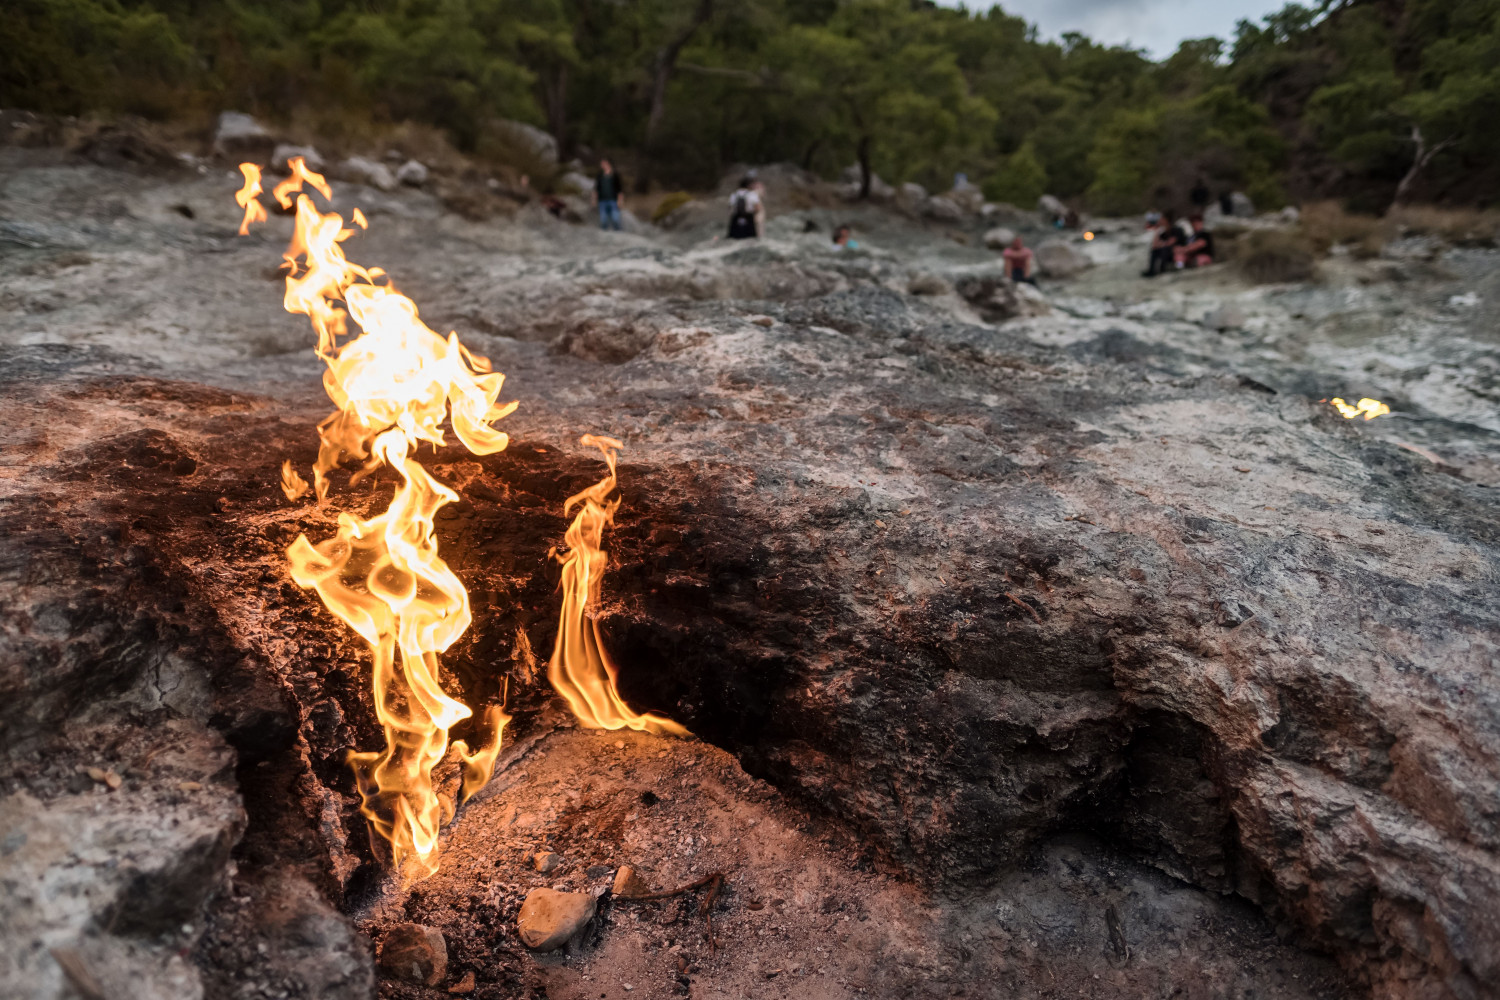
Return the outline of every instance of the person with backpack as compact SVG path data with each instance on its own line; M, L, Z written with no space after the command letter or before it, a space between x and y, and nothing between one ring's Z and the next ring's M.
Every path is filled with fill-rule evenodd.
M1175 267L1175 249L1185 241L1182 232L1176 223L1174 215L1171 211L1166 211L1153 227L1154 233L1151 244L1147 271L1142 273L1142 277L1153 277Z
M598 210L600 229L620 231L621 227L621 209L623 202L623 186L619 176L608 159L600 159L600 170L595 183L592 200Z
M761 219L763 215L763 204L757 179L752 172L742 178L737 189L730 197L730 214L728 238L733 239L755 238L761 235Z

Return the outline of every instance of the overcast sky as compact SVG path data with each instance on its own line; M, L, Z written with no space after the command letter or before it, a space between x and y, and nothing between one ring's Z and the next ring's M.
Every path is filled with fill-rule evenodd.
M1157 59L1170 55L1182 39L1214 36L1229 41L1238 19L1256 20L1284 6L1287 0L1000 0L1000 6L1008 13L1022 17L1038 26L1043 37L1053 39L1068 31L1079 31L1099 42L1145 48ZM968 0L969 9L984 9L992 5L984 0Z

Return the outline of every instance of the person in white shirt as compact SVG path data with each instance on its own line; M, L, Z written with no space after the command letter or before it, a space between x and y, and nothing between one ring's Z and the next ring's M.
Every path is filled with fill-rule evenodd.
M739 186L730 197L730 217L728 235L730 239L756 238L764 234L764 206L761 185L751 172L741 179Z

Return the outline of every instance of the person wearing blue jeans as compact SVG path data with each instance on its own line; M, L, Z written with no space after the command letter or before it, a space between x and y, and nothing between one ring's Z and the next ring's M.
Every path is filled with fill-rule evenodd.
M621 209L623 201L623 186L609 159L600 159L600 173L597 175L592 199L599 212L599 222L601 230L611 230L619 231L621 227Z

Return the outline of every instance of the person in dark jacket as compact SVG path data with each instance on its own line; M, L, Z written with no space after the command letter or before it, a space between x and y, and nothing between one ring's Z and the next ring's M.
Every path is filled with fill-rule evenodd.
M757 238L760 234L760 219L762 212L762 200L755 175L749 173L741 179L737 190L730 196L730 218L727 238L734 239Z
M1149 251L1148 269L1141 274L1145 277L1153 277L1175 266L1175 250L1183 240L1183 236L1171 211L1166 211L1153 228L1153 236Z
M600 171L596 179L592 199L599 212L599 222L601 230L611 230L619 231L621 227L621 209L623 205L623 185L619 176L608 159L600 159Z

